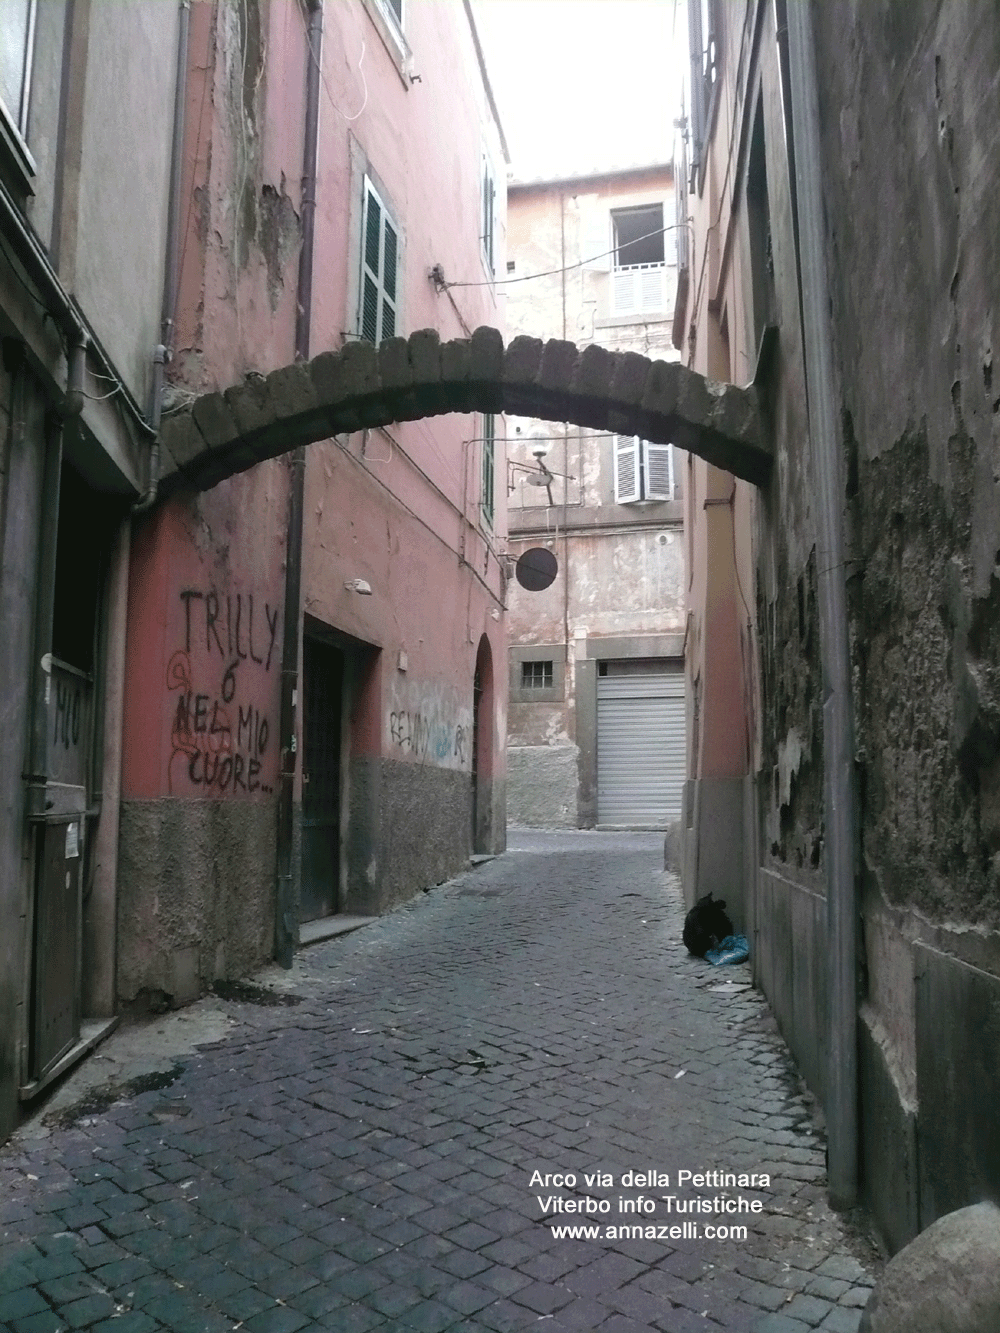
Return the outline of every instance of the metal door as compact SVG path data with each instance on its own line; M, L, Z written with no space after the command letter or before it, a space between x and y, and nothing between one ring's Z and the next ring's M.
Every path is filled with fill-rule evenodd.
M39 826L40 854L38 858L35 909L35 967L33 991L31 1077L40 1080L59 1059L78 1042L80 1029L81 852L82 816L62 822L49 821Z
M302 869L300 921L309 921L335 913L339 906L340 846L340 790L342 688L344 665L343 655L338 649L307 637L303 643L304 683L302 837Z
M685 775L685 718L683 670L669 672L598 676L598 822L602 824L662 827L680 817L682 789Z
M84 847L93 708L93 682L90 674L50 656L48 660L48 686L46 814L37 824L38 854L36 862L30 1068L31 1080L41 1079L66 1051L76 1045L80 1030L80 973Z

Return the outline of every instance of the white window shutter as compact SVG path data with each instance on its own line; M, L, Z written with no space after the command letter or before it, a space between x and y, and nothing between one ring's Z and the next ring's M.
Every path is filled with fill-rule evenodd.
M387 216L383 215L383 257L382 280L383 293L381 326L379 332L379 341L395 336L396 330L396 298L398 251L398 240L396 231Z
M617 436L613 436L615 499L617 503L636 502L640 497L640 439L635 436Z
M613 240L610 215L607 209L590 207L587 200L581 200L581 207L587 209L587 216L581 229L580 258L583 268L597 272L609 272L612 266L613 254L609 253L613 245Z
M651 500L672 500L674 487L672 446L668 444L660 444L643 441L644 498Z

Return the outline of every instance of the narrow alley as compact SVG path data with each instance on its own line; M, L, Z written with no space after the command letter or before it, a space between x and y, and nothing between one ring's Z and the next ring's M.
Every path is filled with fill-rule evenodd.
M354 933L299 953L291 973L274 969L188 1010L215 1017L205 1044L173 1061L171 1074L41 1113L0 1151L0 1333L90 1329L111 1333L332 1330L631 1330L855 1333L871 1285L871 1259L825 1204L824 1141L764 999L750 988L747 965L717 968L688 956L681 942L682 909L678 882L663 872L660 834L512 833L511 849ZM587 1226L595 1238L558 1236L559 1228Z

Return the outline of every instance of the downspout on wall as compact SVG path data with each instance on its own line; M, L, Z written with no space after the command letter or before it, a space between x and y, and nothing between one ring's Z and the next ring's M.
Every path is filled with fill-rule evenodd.
M810 4L789 3L787 17L797 211L800 248L800 282L810 436L817 507L817 561L818 607L823 679L823 729L828 978L829 984L827 1100L829 1202L841 1210L855 1205L858 1194L858 1097L856 955L857 944L856 819L854 774L854 737L842 507L845 493L834 384L834 361L825 251L818 91Z
M281 670L280 733L281 749L276 860L275 934L274 941L275 960L281 965L290 968L298 938L298 897L295 869L295 826L294 793L296 762L296 711L301 640L301 581L305 464L305 448L299 446L289 456L290 475L286 538L285 611ZM301 218L302 232L297 289L295 337L295 361L309 360L310 342L322 36L322 0L309 0L306 39L306 97L303 156Z
M190 14L190 0L181 0L178 21L178 45L168 201L163 294L161 308L161 340L153 354L153 377L150 396L149 421L151 429L158 433L161 420L165 370L173 352L177 297L180 235L181 184L188 75ZM133 508L133 512L142 513L155 503L159 478L160 454L158 434L151 446L146 491Z

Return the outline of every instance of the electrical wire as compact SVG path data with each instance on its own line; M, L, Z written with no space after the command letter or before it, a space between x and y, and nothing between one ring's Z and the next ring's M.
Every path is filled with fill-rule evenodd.
M360 118L368 103L369 93L367 82L362 67L366 52L366 40L362 38L361 52L356 71L360 75L364 91L363 101L358 111L352 115L348 115L342 111L334 99L323 71L321 62L315 51L309 38L307 25L307 43L311 59L318 72L328 99L334 110L346 121L350 123Z
M608 250L572 264L539 273L510 278L497 278L490 282L483 281L471 282L450 282L442 280L439 285L441 290L456 288L494 287L533 280L544 277L553 276L573 271L610 255L618 253L622 246L613 246ZM660 228L628 241L625 245L632 245L653 237L662 235L670 231L690 227L692 223L688 220Z

